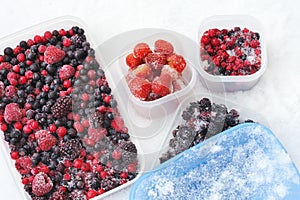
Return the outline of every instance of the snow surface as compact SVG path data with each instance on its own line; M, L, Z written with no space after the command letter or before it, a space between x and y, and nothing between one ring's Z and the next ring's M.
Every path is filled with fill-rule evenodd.
M16 0L12 6L11 1L2 1L0 10L1 24L0 38L38 23L64 15L71 15L79 17L84 21L96 43L99 44L112 37L123 32L141 28L166 28L183 34L198 42L198 26L203 19L209 16L219 14L249 14L260 20L264 27L264 33L268 51L268 65L265 73L257 85L249 91L232 93L225 95L228 99L242 104L261 113L269 123L271 128L287 150L295 164L300 169L300 97L300 76L299 57L300 53L299 42L300 29L299 27L300 15L299 11L300 1L284 1L264 0L240 1L236 0L228 1L220 1L216 0L206 1L193 0L185 1L176 0L170 1L153 0L149 1L130 0L124 1L110 0L75 1L70 0L62 1L57 0L47 1L40 1L36 0L28 1ZM7 167L4 163L2 154L0 154L1 163L0 168L0 192L3 199L9 199L22 200ZM122 200L128 197L130 188L119 192L107 199ZM276 188L282 195L286 192L279 184Z

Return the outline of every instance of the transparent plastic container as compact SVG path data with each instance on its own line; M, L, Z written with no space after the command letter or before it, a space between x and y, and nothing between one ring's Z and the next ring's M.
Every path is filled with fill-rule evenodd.
M252 120L257 123L258 123L267 127L269 127L269 124L265 118L258 113L252 110L231 101L226 99L226 97L222 96L220 95L222 94L207 93L203 93L199 92L198 93L194 93L190 95L185 99L182 101L172 118L172 124L167 128L169 129L167 134L161 147L160 146L160 151L159 155L155 161L155 162L154 166L158 166L160 165L160 161L159 159L164 153L168 151L169 147L169 142L173 137L172 131L176 129L177 126L182 124L185 120L182 118L182 114L185 109L193 102L199 101L203 98L207 98L210 99L211 103L215 103L219 105L221 105L221 104L226 106L228 113L231 109L235 109L239 114L239 121L242 122L246 120Z
M262 24L255 18L251 16L245 15L216 15L207 18L203 20L199 27L198 36L197 40L200 45L200 40L204 32L212 28L225 29L231 30L235 27L246 28L254 32L258 32L260 34L261 52L261 66L259 70L253 74L249 75L237 76L224 76L212 75L204 70L204 64L201 60L199 55L198 61L202 67L196 68L202 77L203 83L210 91L223 92L232 92L242 90L248 90L252 88L259 80L264 73L267 67L267 50L265 41L264 37L263 28ZM200 46L198 50L200 56L200 54Z
M91 44L91 47L95 49L97 45L95 43L91 36L92 34L87 30L86 26L82 20L72 16L64 16L51 20L47 21L18 32L5 37L0 40L0 49L2 50L6 47L13 47L19 44L20 41L25 40L32 38L37 34L42 34L46 31L50 31L63 29L67 30L74 26L78 26L84 29L87 37L87 41ZM4 135L2 131L0 131L1 139L0 148L6 160L5 161L8 165L13 178L20 192L19 196L23 199L31 199L27 192L25 191L21 182L21 176L15 168L15 161L10 158L10 150L8 144L4 139ZM141 174L144 170L145 164L144 158L142 155L143 151L136 138L132 137L131 140L136 146L138 152L138 156L137 154L139 165L137 170L139 174L132 180L124 184L93 198L92 200L96 200L104 198L113 194L131 185ZM96 52L96 60L99 62L100 66L103 66L102 61L102 57L101 52ZM112 94L120 92L113 88L114 83L110 80L109 84L112 90ZM122 119L123 117L125 121L129 116L121 115ZM130 129L129 134L135 130ZM122 101L119 99L115 99L119 102Z

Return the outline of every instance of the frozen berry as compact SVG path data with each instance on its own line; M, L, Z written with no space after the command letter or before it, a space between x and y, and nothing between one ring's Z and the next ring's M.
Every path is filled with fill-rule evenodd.
M24 157L20 157L16 160L15 165L16 169L18 170L20 174L28 174L31 170L33 168L32 163L32 161L30 157L28 156L22 156Z
M144 78L150 80L152 79L153 75L153 73L151 67L146 64L142 64L138 66L131 72L137 77Z
M130 55L129 53L126 57L126 64L132 69L136 68L138 65L142 64L142 59L138 57L135 57L132 52Z
M57 140L55 136L54 136L49 132L45 130L40 130L35 133L35 138L37 139L38 145L42 151L49 151L57 142Z
M151 91L151 84L148 80L141 78L137 77L133 79L129 82L129 88L133 95L138 98L142 100L145 100L147 98Z
M45 173L41 172L37 174L34 177L32 184L32 192L37 196L42 196L50 192L53 187L53 183L50 178Z
M167 64L166 56L164 54L154 53L149 53L145 58L145 62L155 70L161 70L164 65Z
M152 52L148 44L144 43L140 43L136 45L133 50L133 55L138 58L142 58L141 59L146 57L149 53L153 53Z
M159 53L168 55L169 54L173 53L174 49L173 45L170 43L164 40L160 40L162 39L155 41L154 46L154 51Z
M74 66L73 68L71 65L62 65L64 66L60 69L59 73L59 77L63 80L66 80L74 76L75 72Z
M62 60L65 56L65 52L62 50L52 45L47 47L44 53L44 61L49 64L53 64L58 62Z
M152 91L156 94L161 96L165 96L171 93L173 89L172 86L172 77L167 73L163 73L165 74L161 74L161 76L155 79L152 84Z
M186 66L186 62L184 58L181 55L173 54L167 57L167 61L170 66L174 68L180 73L184 70Z
M4 112L4 120L8 123L10 123L16 121L20 121L22 117L22 113L20 108L18 104L16 103L8 103L10 104L6 105Z

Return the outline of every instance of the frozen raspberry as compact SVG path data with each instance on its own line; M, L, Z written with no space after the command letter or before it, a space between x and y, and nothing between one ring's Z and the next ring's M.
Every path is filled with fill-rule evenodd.
M49 151L55 144L56 146L57 141L56 137L52 135L49 131L44 130L40 130L35 133L35 137L38 143L38 145L42 151Z
M5 94L5 86L3 82L1 80L0 82L0 98L4 96L3 95Z
M4 69L9 70L11 70L13 66L8 62L4 62L0 63L0 70Z
M159 53L168 55L169 54L173 53L174 49L173 45L170 43L164 40L160 40L162 39L155 41L154 48L155 48L154 51Z
M154 53L149 53L145 58L145 62L149 65L155 70L161 70L163 66L167 63L166 56L164 54Z
M4 118L7 123L10 123L16 121L20 121L22 117L22 113L20 108L18 104L16 103L8 103L10 104L6 105L4 112Z
M170 66L174 68L180 73L184 70L186 66L186 62L184 58L181 55L173 54L167 57L167 61Z
M33 180L32 185L32 191L34 195L38 196L42 196L50 192L53 187L53 183L49 177L45 173L41 172L37 174L36 174Z
M140 43L136 45L133 50L133 55L136 57L141 58L141 59L146 57L149 53L153 53L152 52L148 44L144 43Z
M60 69L59 73L59 77L63 80L66 80L74 76L75 72L74 66L73 68L71 65L62 65L64 66Z
M65 52L62 50L52 45L47 47L45 52L44 53L44 61L48 64L52 64L57 63L62 60L65 56Z
M74 189L76 190L74 190L71 192L69 197L71 198L69 199L76 200L86 200L86 198L84 190Z
M136 68L138 65L142 64L142 59L134 56L132 52L130 55L129 53L126 57L126 64L132 69Z
M17 93L18 89L14 86L10 85L6 87L5 90L5 95L9 97L13 97L17 95Z
M152 83L152 91L156 94L162 96L162 97L167 95L173 92L172 83L172 77L167 73L163 73L165 74L161 74L161 76L156 78Z
M117 131L120 131L118 132L122 131L123 127L124 129L124 120L120 117L115 117L112 121L111 123L111 127Z
M65 116L67 116L72 110L72 101L71 97L67 96L62 96L57 99L55 104L53 106L51 110L53 115L53 117L58 118Z
M96 128L98 129L90 127L88 129L88 133L89 137L95 141L95 142L99 142L101 140L105 137L106 134L107 136L107 130L104 128Z
M130 90L134 96L142 100L145 100L147 98L151 91L151 83L146 79L141 78L137 77L130 81L128 85Z
M58 191L56 191L50 196L50 200L64 200L68 199L67 195L65 193Z
M26 174L30 173L31 170L33 166L32 165L32 161L30 157L28 156L22 156L24 157L20 157L16 160L15 165L15 167L21 175L22 174Z

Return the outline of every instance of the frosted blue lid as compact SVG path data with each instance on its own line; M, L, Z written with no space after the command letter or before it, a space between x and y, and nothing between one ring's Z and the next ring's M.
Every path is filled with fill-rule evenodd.
M131 190L130 197L131 200L148 200L153 199L157 200L178 199L252 199L300 199L300 174L284 148L270 129L255 123L245 123L236 126L221 133L185 151L164 163L156 169L149 172L141 176L134 184Z

